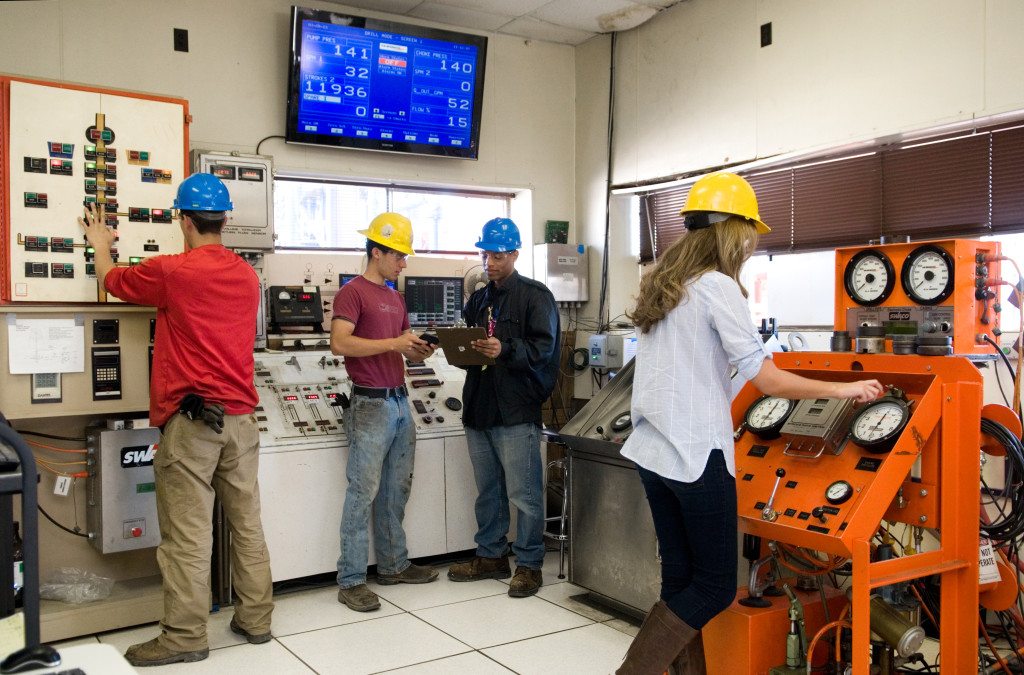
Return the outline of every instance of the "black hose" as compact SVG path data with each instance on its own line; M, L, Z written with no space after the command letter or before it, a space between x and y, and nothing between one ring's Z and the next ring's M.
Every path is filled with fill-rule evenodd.
M72 535L88 538L88 535L68 528L65 526L59 523L44 510L41 505L37 505L38 510L42 513L45 518L58 528Z
M995 542L1000 544L1016 538L1024 532L1024 491L1019 483L1024 477L1024 443L1004 426L992 420L981 418L981 431L995 438L1006 450L1006 467L1003 493L1009 502L1009 511L1003 511L988 525L982 523L979 528L983 534Z
M984 334L984 340L994 347L1010 374L1012 380L1015 384L1015 372L1005 353L1004 353L999 345L988 335Z

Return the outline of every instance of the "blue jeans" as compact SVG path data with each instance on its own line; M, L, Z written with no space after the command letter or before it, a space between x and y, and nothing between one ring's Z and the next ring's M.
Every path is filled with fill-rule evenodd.
M384 399L353 395L351 405L344 415L344 424L350 445L346 473L348 482L340 529L340 556L337 563L339 587L349 588L365 583L368 562L369 522L372 503L375 547L378 571L387 574L399 574L409 566L406 538L402 523L412 484L415 447L415 429L406 397Z
M517 526L515 542L512 547L518 566L534 569L541 569L544 557L544 543L543 474L540 450L540 430L535 424L526 423L507 427L494 427L484 430L465 428L469 451L479 494L474 505L478 528L475 538L478 556L496 558L506 556L509 548L507 537L510 524L509 501L517 510Z
M699 630L716 615L730 606L736 594L737 538L737 510L735 480L728 472L722 451L717 449L712 451L702 476L690 484L664 478L643 468L637 467L652 511L662 565L661 598L675 614L691 627Z

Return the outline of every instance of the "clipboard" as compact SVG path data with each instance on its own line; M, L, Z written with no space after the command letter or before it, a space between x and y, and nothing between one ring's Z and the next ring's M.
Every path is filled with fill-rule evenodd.
M471 345L471 341L486 339L487 335L484 327L463 327L459 328L437 328L436 332L448 363L458 366L483 365L491 365L495 363L494 359L483 355L473 349Z

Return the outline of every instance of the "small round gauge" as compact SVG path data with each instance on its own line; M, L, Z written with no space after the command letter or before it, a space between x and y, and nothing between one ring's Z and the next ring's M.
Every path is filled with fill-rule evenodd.
M841 504L849 500L853 494L853 488L851 484L844 480L837 480L829 485L826 489L825 494L825 498L830 504L837 505Z
M612 430L616 432L620 432L630 428L632 426L630 412L627 411L619 414L613 421L611 425Z
M916 249L909 254L904 262L901 272L901 281L903 289L911 300L921 305L936 305L951 295L954 287L954 264L950 255L940 247L933 245L925 245Z
M747 410L744 420L744 426L760 438L767 440L777 438L782 427L794 408L794 402L789 399L766 395L756 400Z
M287 291L283 290L279 292L278 299L287 301L291 299L291 294Z
M846 266L844 274L844 283L847 293L853 301L862 306L871 306L878 305L889 297L894 287L896 274L893 267L887 256L876 250L869 249L860 252L853 256Z
M851 438L854 442L870 452L887 452L892 448L910 418L910 409L907 403L898 398L886 396L867 405L858 412L851 425L850 432Z

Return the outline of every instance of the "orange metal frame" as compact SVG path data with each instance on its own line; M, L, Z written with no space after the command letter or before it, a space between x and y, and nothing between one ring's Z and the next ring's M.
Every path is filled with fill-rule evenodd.
M975 365L965 358L828 353L776 353L776 366L821 380L848 381L872 378L904 389L912 403L910 420L890 453L874 454L848 441L839 455L825 454L814 460L783 455L784 439L764 441L747 432L736 444L737 498L741 529L764 538L852 558L853 636L854 674L869 673L870 597L873 588L935 574L942 575L940 637L944 672L969 672L976 667L978 584L978 508L980 415L983 392L982 377ZM942 530L938 550L880 562L871 562L871 539L883 520ZM849 481L855 494L823 523L805 516L816 506L830 506L824 497L825 488L838 478ZM762 519L759 505L768 500L779 466L787 470L773 507L781 514L773 523ZM736 427L759 392L749 383L734 400L732 412ZM910 475L919 460L919 476Z
M987 343L977 337L985 334L998 343L995 331L999 326L999 314L993 310L990 302L988 309L988 323L981 323L986 307L975 296L978 267L976 260L977 253L998 256L1002 250L999 242L956 239L923 241L906 243L836 249L836 274L834 314L836 330L848 330L855 336L856 326L848 325L848 310L862 308L847 295L844 283L844 274L847 265L855 255L865 250L877 251L888 257L894 269L895 281L891 295L877 307L882 320L888 320L887 309L921 307L907 296L900 281L902 267L909 254L924 245L936 245L950 255L954 264L954 287L951 295L935 307L952 307L954 317L952 329L954 353L958 355L991 355L995 350ZM999 279L1001 267L999 260L987 263L987 278Z
M189 176L189 127L191 119L187 100L150 94L53 81L11 76L0 76L0 304L11 304L10 235L11 221L10 170L10 96L11 82L22 82L61 89L66 89L163 102L181 105L183 112L183 177Z

